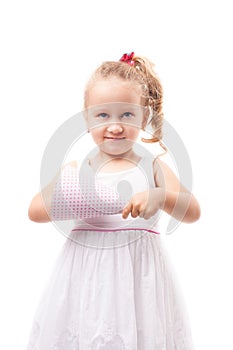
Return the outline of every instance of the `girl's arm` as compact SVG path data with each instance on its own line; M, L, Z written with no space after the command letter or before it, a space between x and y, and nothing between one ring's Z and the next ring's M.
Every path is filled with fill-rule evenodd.
M201 213L199 204L194 195L183 186L179 181L176 176L167 164L166 164L159 159L154 160L154 174L155 182L157 186L161 191L161 196L163 197L161 209L178 220L188 223L194 222L199 219Z
M31 202L29 207L28 212L29 219L35 222L40 223L50 222L52 220L51 219L49 215L51 207L53 191L54 191L54 187L60 175L60 173L58 173L51 182L51 183L34 196ZM63 168L68 165L75 167L77 166L77 165L76 161L73 161L63 166Z
M51 205L53 189L55 185L56 181L55 178L51 183L40 192L35 195L32 200L29 207L28 212L29 219L35 222L40 223L50 222L51 220L50 216L49 216Z
M128 201L128 198L119 195L119 193L113 188L106 185L95 179L91 172L89 174L85 172L80 176L76 170L77 165L72 162L66 165L61 173L57 175L51 183L33 198L29 208L29 218L34 221L39 223L51 221L58 221L79 219L94 218L105 215L116 214L122 212L122 209Z
M44 189L40 192L35 195L32 200L29 207L28 212L29 219L35 222L40 223L50 222L51 220L48 213L50 212L51 201L52 195L53 185L51 184ZM47 198L46 202L45 203L45 198Z
M147 191L135 194L124 209L122 214L123 218L127 218L130 212L133 218L139 216L148 219L160 209L161 209L178 220L188 223L198 220L200 216L200 207L196 199L179 181L171 169L165 163L158 159L154 160L154 177L157 188L152 188Z

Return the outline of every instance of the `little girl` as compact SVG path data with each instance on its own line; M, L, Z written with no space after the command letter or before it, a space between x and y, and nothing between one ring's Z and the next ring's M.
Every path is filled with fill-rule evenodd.
M103 63L93 74L86 87L84 98L85 106L84 116L87 127L97 147L96 156L89 156L80 164L75 161L64 166L59 176L49 185L32 199L29 209L29 219L39 222L75 220L75 225L64 245L55 270L37 311L27 350L189 350L193 348L188 321L172 271L162 246L158 228L159 216L162 211L183 222L194 222L200 217L200 209L197 200L179 181L171 169L157 157L151 156L136 144L141 129L145 131L149 124L154 133L144 142L158 142L162 145L162 87L150 61L132 53L123 55L120 61Z

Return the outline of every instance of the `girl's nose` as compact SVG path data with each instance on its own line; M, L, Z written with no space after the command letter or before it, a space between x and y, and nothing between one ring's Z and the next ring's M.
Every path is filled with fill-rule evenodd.
M112 124L108 126L107 131L112 133L115 134L122 133L123 131L123 127L118 123L112 123Z

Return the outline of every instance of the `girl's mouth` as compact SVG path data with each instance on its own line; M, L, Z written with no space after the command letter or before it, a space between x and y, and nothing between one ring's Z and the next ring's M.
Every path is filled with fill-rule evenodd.
M105 137L105 139L115 141L125 140L125 137Z

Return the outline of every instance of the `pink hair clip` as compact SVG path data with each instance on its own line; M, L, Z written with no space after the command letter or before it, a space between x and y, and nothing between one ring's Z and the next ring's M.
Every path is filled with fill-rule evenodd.
M129 54L125 53L120 59L119 61L124 62L130 65L131 66L135 65L134 64L134 61L132 60L134 55L134 52L132 52Z

